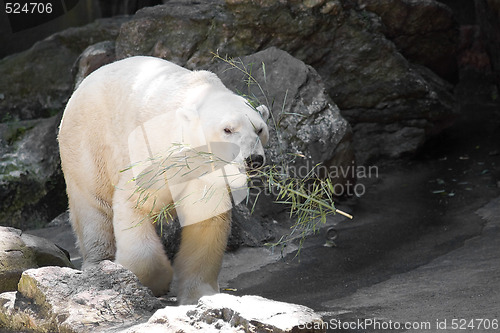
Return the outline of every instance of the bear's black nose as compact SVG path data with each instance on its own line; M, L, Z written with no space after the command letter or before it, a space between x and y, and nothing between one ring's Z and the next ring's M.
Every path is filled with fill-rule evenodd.
M255 155L251 155L245 159L245 162L247 166L247 168L251 170L256 169L260 167L264 164L264 157L261 155L253 154Z

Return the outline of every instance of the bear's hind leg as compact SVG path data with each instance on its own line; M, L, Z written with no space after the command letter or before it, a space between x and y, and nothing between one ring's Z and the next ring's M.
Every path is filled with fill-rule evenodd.
M211 295L219 292L218 277L222 263L223 256L226 248L230 229L230 211L207 220L197 223L189 225L183 227L180 248L174 262L174 270L178 284L178 297L180 305L196 303L200 297L207 295Z
M104 260L113 260L116 252L112 221L112 208L106 203L99 200L94 197L90 199L80 191L78 187L71 184L71 182L67 181L67 187L69 203L70 220L74 231L77 237L77 244L83 260L82 269L96 264Z
M167 293L169 289L173 274L171 265L169 260L165 253L162 242L156 233L155 227L152 222L148 217L141 214L128 199L128 194L124 191L116 190L113 205L115 213L113 218L113 222L117 248L115 261L130 270L138 277L142 284L150 288L155 296L160 296Z

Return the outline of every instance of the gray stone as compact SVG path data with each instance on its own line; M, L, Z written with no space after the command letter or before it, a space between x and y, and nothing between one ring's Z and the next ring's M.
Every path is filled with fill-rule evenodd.
M22 229L39 227L49 221L67 208L67 201L63 176L60 167L57 139L56 139L60 116L55 116L50 118L9 123L0 123L0 225L11 226Z
M76 68L77 72L75 80L75 90L84 78L97 69L116 60L115 53L115 45L114 41L104 41L99 43L92 45L86 48L79 57L76 62Z
M20 230L6 227L0 227L0 292L17 290L17 286L22 273L24 271L31 268L36 268L46 266L52 266L73 267L65 252L60 248L46 239L24 233Z
M239 297L226 294L218 294L202 297L197 305L177 307L166 307L158 311L149 319L148 323L132 327L122 333L134 333L156 331L211 332L325 332L321 317L305 306L274 301L257 296L243 296Z
M109 261L105 261L82 272L71 268L49 267L28 270L24 272L19 283L18 292L4 294L0 296L1 311L0 318L2 326L11 329L27 328L39 332L53 331L74 332L108 332L112 329L124 328L147 320L153 312L162 306L161 302L151 294L148 288L141 285L135 275L122 267Z

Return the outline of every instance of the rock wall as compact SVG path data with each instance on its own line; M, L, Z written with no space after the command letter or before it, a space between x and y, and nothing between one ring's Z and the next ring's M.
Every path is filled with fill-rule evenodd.
M212 61L211 51L232 56L249 54L272 46L282 49L315 68L324 80L328 93L354 128L354 143L358 162L364 163L378 157L396 157L415 152L429 136L447 127L456 114L452 86L428 69L409 62L394 43L388 39L384 33L390 34L402 44L405 39L402 32L387 28L388 24L373 12L360 8L349 1L289 1L285 3L278 1L212 1L200 3L170 2L165 5L141 10L129 21L123 24L116 45L117 58L122 58L134 55L151 55L168 59L189 68L202 66ZM453 37L446 45L452 45L458 34L447 6L433 1L413 1L416 5L407 4L405 11L411 18L412 43L400 46L421 63L430 64L453 76L453 69L446 70L438 64L446 61L424 51L417 56L415 48L440 49L440 57L454 60L454 47L443 47L442 34ZM404 22L407 18L387 13L390 3L383 14L389 23L392 16ZM418 35L415 31L418 25L429 34ZM438 22L427 28L430 19ZM432 31L445 31L435 37ZM399 26L406 27L400 21Z

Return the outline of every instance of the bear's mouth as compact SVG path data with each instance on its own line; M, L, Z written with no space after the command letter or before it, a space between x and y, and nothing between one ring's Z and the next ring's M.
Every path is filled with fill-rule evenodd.
M247 169L246 172L247 176L251 177L252 178L258 175L258 171L254 169Z
M247 166L246 168L245 166L245 172L247 176L252 178L258 176L263 168L263 167L252 168Z
M246 172L249 177L253 177L259 174L262 169L264 165L265 160L264 156L257 154L253 154L245 158L244 163L246 168Z

